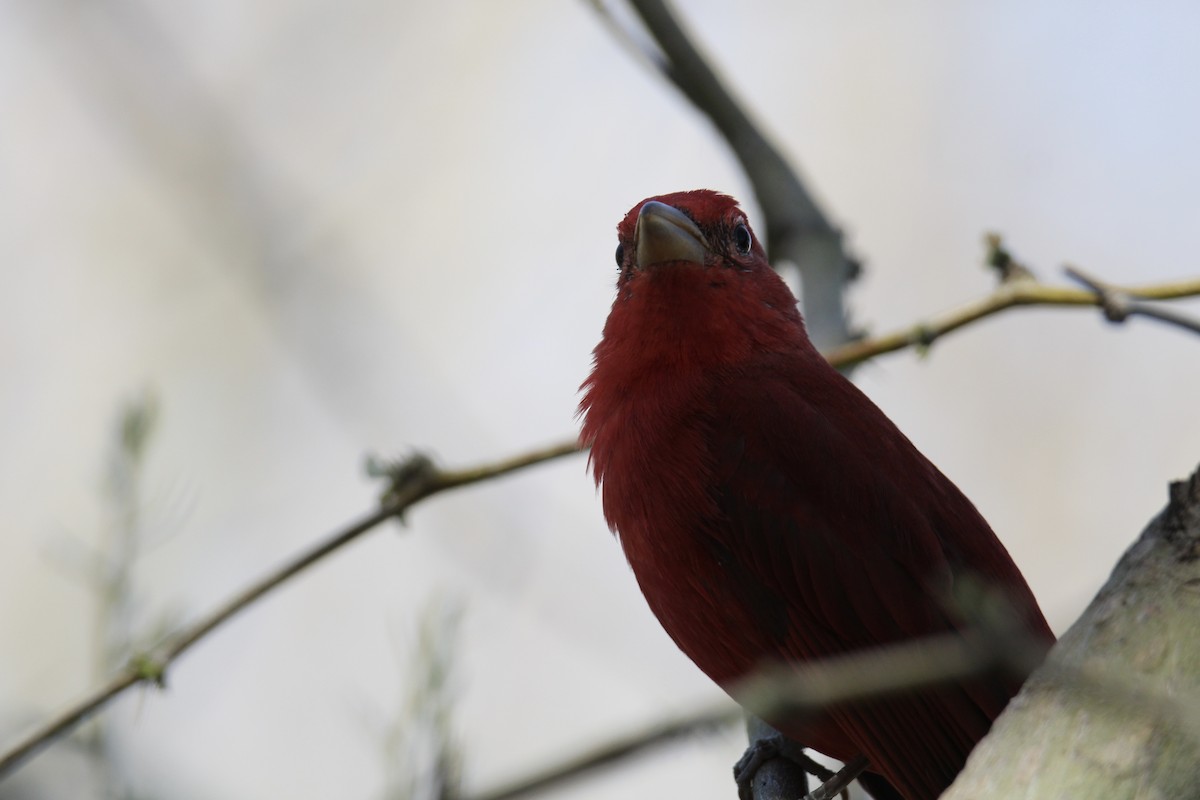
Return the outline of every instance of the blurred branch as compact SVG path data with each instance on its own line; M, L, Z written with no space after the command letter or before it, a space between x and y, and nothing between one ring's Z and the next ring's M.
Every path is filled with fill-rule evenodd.
M134 647L136 607L135 566L143 554L144 535L142 485L146 453L158 420L158 404L153 394L146 392L139 398L128 402L119 415L105 481L105 492L113 517L92 557L94 573L89 584L94 590L96 599L95 649L93 667L95 677L99 679L111 673ZM126 777L121 774L110 728L105 719L96 719L87 737L87 745L96 765L102 793L107 798L124 798L132 796Z
M890 334L866 339L837 347L824 354L835 367L856 364L876 356L911 347L927 348L936 340L956 330L1011 308L1022 306L1105 307L1105 295L1099 292L1043 284L1028 276L1002 282L990 295L966 304L960 308ZM1119 289L1122 296L1145 300L1166 300L1200 296L1200 277L1177 281ZM1133 312L1149 316L1149 307L1140 304ZM1161 319L1165 313L1160 309L1154 309L1156 317Z
M450 800L461 796L463 754L454 727L454 706L457 696L454 672L458 631L463 609L459 601L436 596L429 600L419 619L416 640L402 676L405 688L397 711L384 736L384 762L385 788L382 794L383 800Z
M743 710L727 701L671 720L660 722L637 732L614 738L605 743L501 787L468 796L468 800L509 800L543 792L612 764L688 737L739 723L743 718Z
M745 680L731 692L748 711L763 719L809 715L846 702L864 700L967 679L1001 668L1023 677L1033 671L1045 656L1045 647L1013 633L983 629L944 634L802 664L788 664L763 671Z
M742 721L745 709L760 717L797 716L816 713L835 705L971 678L996 669L1008 669L1025 676L1044 658L1045 648L1010 631L988 628L919 639L801 664L791 664L761 671L731 690L743 707L724 701L615 739L499 788L470 796L469 800L509 800L541 792L621 760L696 734Z
M362 519L333 534L312 548L302 553L231 598L151 652L134 655L122 671L83 699L44 723L0 756L0 780L44 747L73 729L130 688L143 683L164 687L167 669L174 661L238 613L324 558L391 518L401 519L405 511L425 498L446 491L495 478L579 451L577 445L572 441L497 462L463 470L440 470L427 457L417 454L390 470L392 482L380 508Z
M93 598L95 622L91 631L91 679L104 680L138 647L137 641L157 641L167 628L166 614L147 625L136 583L136 568L152 544L144 514L146 503L143 486L146 456L158 422L158 402L153 392L145 391L124 403L116 418L106 455L101 494L108 522L98 527L95 544L65 533L50 540L45 554L52 564L63 569L69 578L85 587ZM111 800L132 796L107 719L98 719L90 726L83 729L76 743L88 758L99 794Z
M235 265L240 258L253 265L279 258L288 231L278 218L296 189L283 180L282 171L270 169L270 155L255 148L253 140L241 132L217 95L205 86L187 52L159 21L158 8L141 0L115 0L81 4L65 0L24 3L30 18L44 26L39 38L73 75L82 107L107 128L133 159L148 167L172 194L168 209L179 208L184 224L198 224L200 237L225 251L216 263ZM244 272L230 266L230 275Z
M636 60L641 61L648 67L658 72L666 80L672 80L665 56L650 43L641 40L635 35L630 27L617 18L609 4L603 0L586 0L612 35Z
M103 674L110 672L132 647L135 598L133 568L142 550L141 483L146 451L156 425L158 414L157 400L147 392L143 397L128 403L120 414L105 481L105 494L114 519L104 532L104 540L90 559L94 572L89 584L95 591L98 600L95 655L97 669Z
M840 232L827 218L790 163L757 126L677 20L665 0L628 0L659 48L662 58L648 52L622 27L601 0L589 1L620 41L650 63L704 114L726 140L750 181L764 216L767 248L776 266L787 261L799 267L803 282L802 305L811 338L819 348L833 347L852 338L843 293L859 268L845 253Z

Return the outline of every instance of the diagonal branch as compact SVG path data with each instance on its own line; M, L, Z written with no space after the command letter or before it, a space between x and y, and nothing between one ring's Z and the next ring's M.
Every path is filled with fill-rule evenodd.
M970 678L1000 668L1027 674L1043 659L1045 647L1000 629L972 629L961 634L932 636L802 664L764 670L742 682L733 692L753 713L766 716L815 714L831 706ZM742 721L744 710L725 700L616 738L507 785L471 796L468 800L506 800L538 794L618 761L683 739ZM825 796L833 796L844 787L837 776L824 788ZM853 768L843 776L848 784L857 773Z
M308 568L391 518L401 518L404 512L423 499L439 493L504 475L579 451L573 440L497 462L463 470L439 470L424 456L416 455L394 468L392 486L379 509L330 536L271 572L183 630L152 652L135 655L121 672L83 699L38 727L0 757L0 780L44 747L69 732L133 686L145 683L163 686L168 668L181 656L231 618Z
M614 738L600 745L500 787L469 796L469 800L512 800L546 791L620 761L670 744L685 738L721 729L739 723L744 719L741 708L726 701L677 718L660 722L645 729Z
M617 18L609 4L603 0L585 0L614 38L636 60L641 62L647 67L659 73L666 80L673 81L664 55L649 42L643 41L634 34L632 30Z

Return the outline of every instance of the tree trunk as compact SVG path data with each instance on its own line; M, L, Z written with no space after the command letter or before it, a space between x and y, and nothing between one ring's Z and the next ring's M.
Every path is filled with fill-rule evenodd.
M1169 505L1152 522L1119 562L1109 580L1078 621L1065 634L969 758L966 767L941 800L1009 800L1097 798L1104 800L1186 800L1200 797L1200 474L1199 470L1188 480L1171 485Z

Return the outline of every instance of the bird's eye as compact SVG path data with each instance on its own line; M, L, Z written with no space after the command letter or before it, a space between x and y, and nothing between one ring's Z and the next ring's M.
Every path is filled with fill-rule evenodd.
M619 243L617 246L615 253L615 258L618 268L622 268L624 260L624 251L623 244Z
M752 235L747 225L743 223L738 223L734 230L734 241L736 249L740 254L745 255L750 252L752 245Z

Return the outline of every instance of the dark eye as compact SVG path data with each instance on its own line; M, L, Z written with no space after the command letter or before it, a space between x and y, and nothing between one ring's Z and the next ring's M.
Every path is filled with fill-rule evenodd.
M751 233L747 225L743 223L738 223L734 230L734 241L736 249L740 254L744 255L749 253L753 242Z
M624 260L624 251L623 244L619 243L617 246L615 254L615 258L618 268L622 268Z

